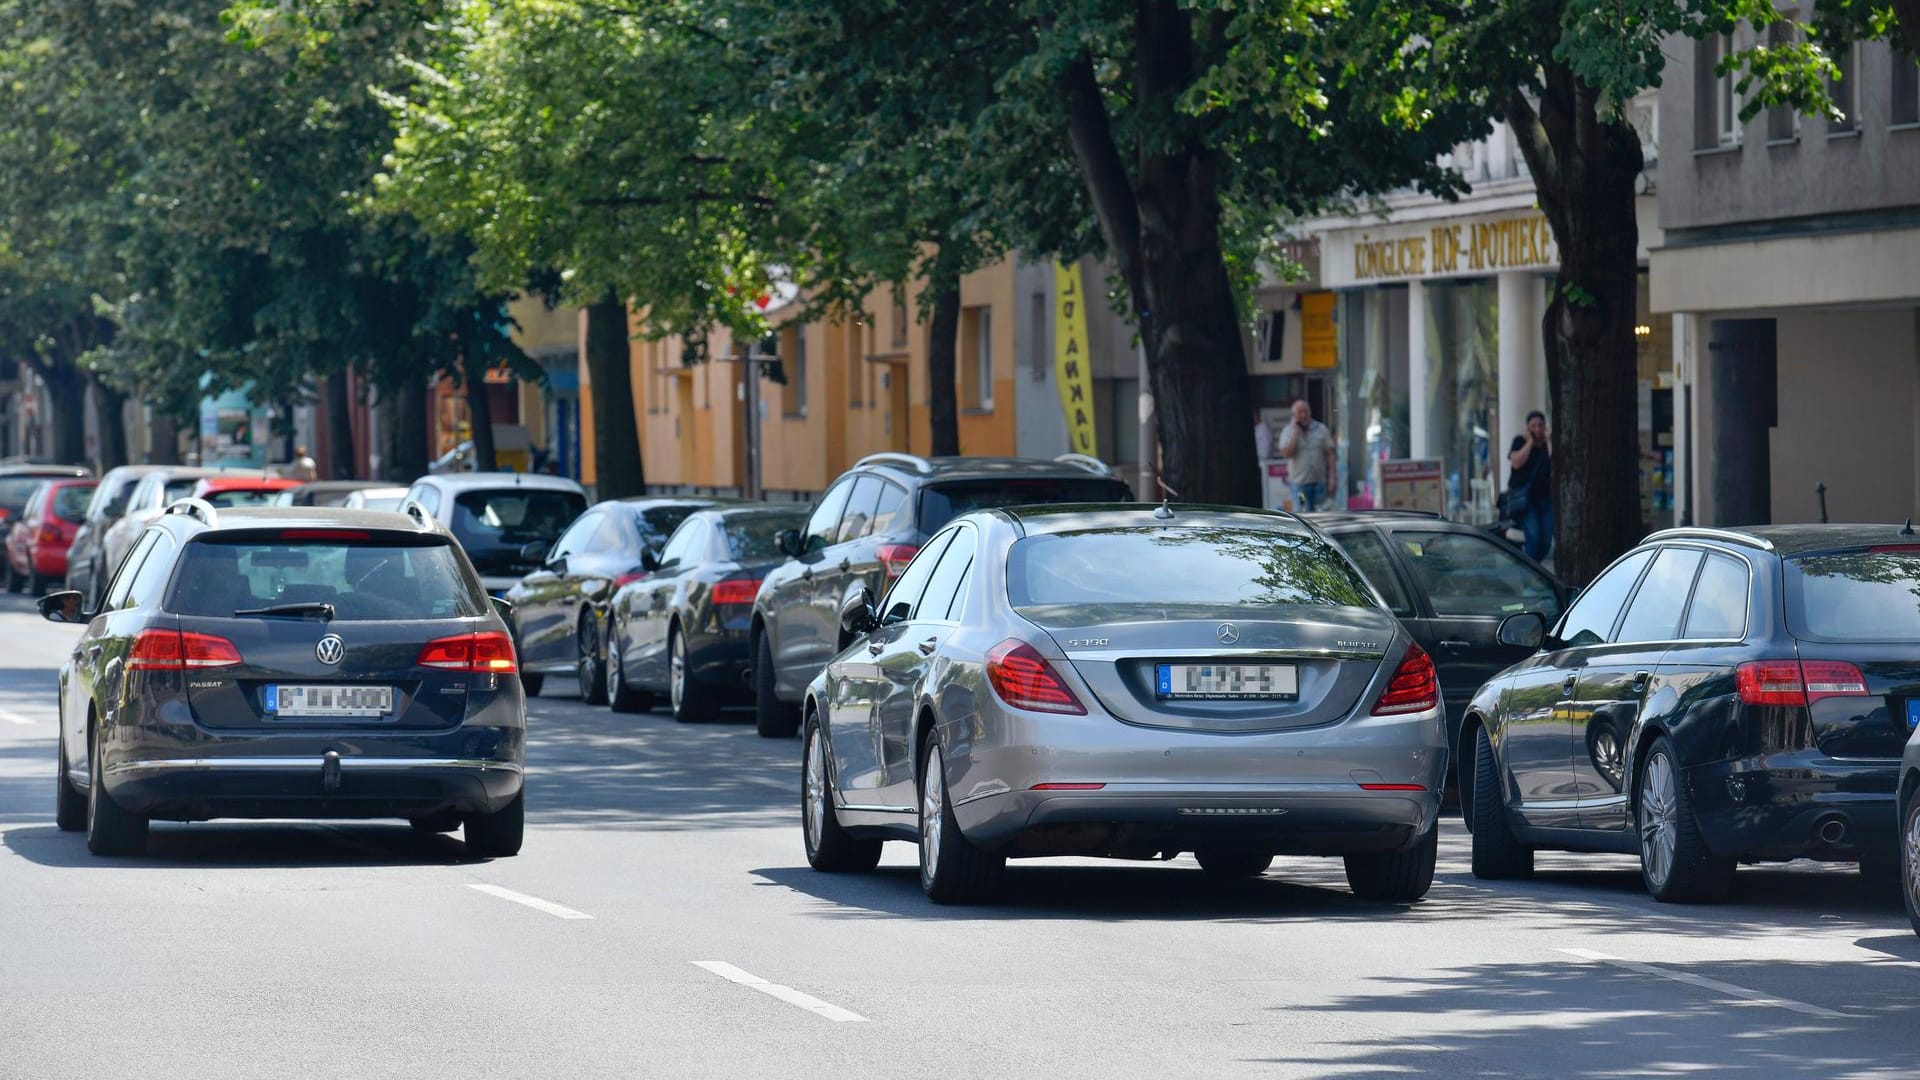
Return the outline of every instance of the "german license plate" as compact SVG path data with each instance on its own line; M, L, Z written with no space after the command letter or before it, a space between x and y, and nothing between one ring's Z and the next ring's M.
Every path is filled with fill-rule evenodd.
M1157 696L1163 698L1226 699L1295 699L1298 695L1297 666L1289 664L1157 664Z
M271 715L282 717L370 718L385 716L393 710L393 688L389 686L293 685L269 684L266 688L266 711Z
M1910 732L1920 726L1920 698L1908 699L1906 706L1906 726Z

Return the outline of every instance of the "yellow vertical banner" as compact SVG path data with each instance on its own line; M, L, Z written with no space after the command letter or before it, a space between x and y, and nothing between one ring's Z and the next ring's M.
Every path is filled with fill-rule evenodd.
M1097 444L1093 405L1093 395L1084 306L1085 298L1080 267L1077 263L1055 265L1055 372L1071 451L1097 457Z

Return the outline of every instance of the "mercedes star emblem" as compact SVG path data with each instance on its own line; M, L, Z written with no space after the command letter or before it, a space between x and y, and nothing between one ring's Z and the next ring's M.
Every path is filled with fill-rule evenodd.
M336 634L326 634L316 643L314 651L317 659L323 664L334 665L340 663L344 656L345 646L343 639Z
M1233 623L1221 623L1217 629L1216 634L1217 639L1220 643L1230 645L1236 643L1239 639L1239 631Z

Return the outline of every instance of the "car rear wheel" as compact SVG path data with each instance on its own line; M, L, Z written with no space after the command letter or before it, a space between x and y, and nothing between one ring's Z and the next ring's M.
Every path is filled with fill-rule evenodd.
M1723 899L1731 887L1737 864L1732 860L1712 856L1699 832L1687 785L1680 774L1670 740L1664 735L1654 742L1643 767L1636 800L1643 878L1649 893L1662 902L1713 902Z
M607 662L607 700L613 711L621 713L637 713L646 711L653 706L653 694L630 687L625 677L622 657L624 649L616 636L610 635Z
M921 770L919 827L920 878L924 893L937 904L969 904L990 900L998 893L1005 877L1005 857L984 852L965 838L954 815L947 792L942 751L936 741L929 740Z
M87 824L87 797L73 786L68 776L64 743L64 733L59 742L56 766L57 794L56 809L56 825L62 831L72 832L84 830Z
M48 583L46 577L35 571L30 573L26 585L26 589L29 595L40 596L48 592Z
M464 821L464 840L470 852L483 857L507 857L517 855L521 848L524 834L524 788L501 810L490 813L471 815Z
M1436 868L1438 826L1437 822L1406 851L1349 855L1345 857L1345 868L1350 887L1356 896L1369 900L1400 903L1411 902L1422 898L1430 889Z
M589 612L580 621L576 635L577 649L577 670L582 700L589 705L607 705L607 685L602 665L600 638L597 619Z
M756 639L753 673L754 680L756 730L760 736L768 738L791 738L799 728L800 713L797 707L780 701L775 692L775 680L771 646L766 633L762 631Z
M21 576L14 572L11 566L10 560L0 559L0 574L4 574L7 593L17 593L21 592L25 584Z
M1214 876L1243 878L1260 876L1268 869L1274 856L1239 851L1203 850L1194 851L1194 857L1204 871Z
M700 682L692 676L688 659L686 641L679 625L675 623L669 630L669 696L672 712L676 721L683 723L705 722L713 719L717 711L715 689Z
M856 873L870 871L876 866L881 854L883 841L852 837L840 825L832 803L826 745L817 717L809 716L804 737L802 787L803 836L809 865L816 870L832 873Z
M1901 878L1904 903L1910 923L1916 935L1920 935L1920 793L1911 796L1904 814L1900 847L1901 857Z
M101 755L97 737L92 740L89 757L90 787L87 794L86 813L87 846L94 855L138 855L145 851L150 824L146 817L129 813L118 805L105 790L102 778Z
M1500 797L1504 778L1485 727L1475 729L1475 745L1473 782L1464 811L1471 825L1472 870L1476 878L1491 880L1529 877L1533 871L1533 851L1519 843L1513 834Z
M538 697L544 685L544 675L522 673L521 681L524 694L528 697Z

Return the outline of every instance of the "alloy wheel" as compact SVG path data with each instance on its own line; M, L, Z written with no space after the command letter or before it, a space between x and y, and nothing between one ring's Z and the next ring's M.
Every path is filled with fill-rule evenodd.
M605 676L607 691L610 699L619 693L623 685L623 677L621 665L621 649L616 637L609 640Z
M923 880L931 881L939 859L944 815L944 773L940 749L937 745L930 748L927 754L922 785L920 835L919 849Z
M669 692L671 708L676 715L681 714L686 688L686 653L684 637L676 631L671 635Z
M803 781L804 817L807 841L810 849L817 851L822 843L826 810L826 770L823 744L817 727L809 729L805 772Z
M1905 870L1903 877L1910 912L1920 913L1920 796L1916 796L1913 808L1908 811L1903 847Z
M581 623L578 639L578 664L579 680L583 688L589 687L599 681L600 674L597 669L596 660L598 650L597 631L594 620L588 618Z
M1664 753L1655 753L1648 761L1640 795L1640 823L1642 856L1649 880L1663 887L1672 872L1677 842L1676 826L1674 820L1675 778L1671 763Z

